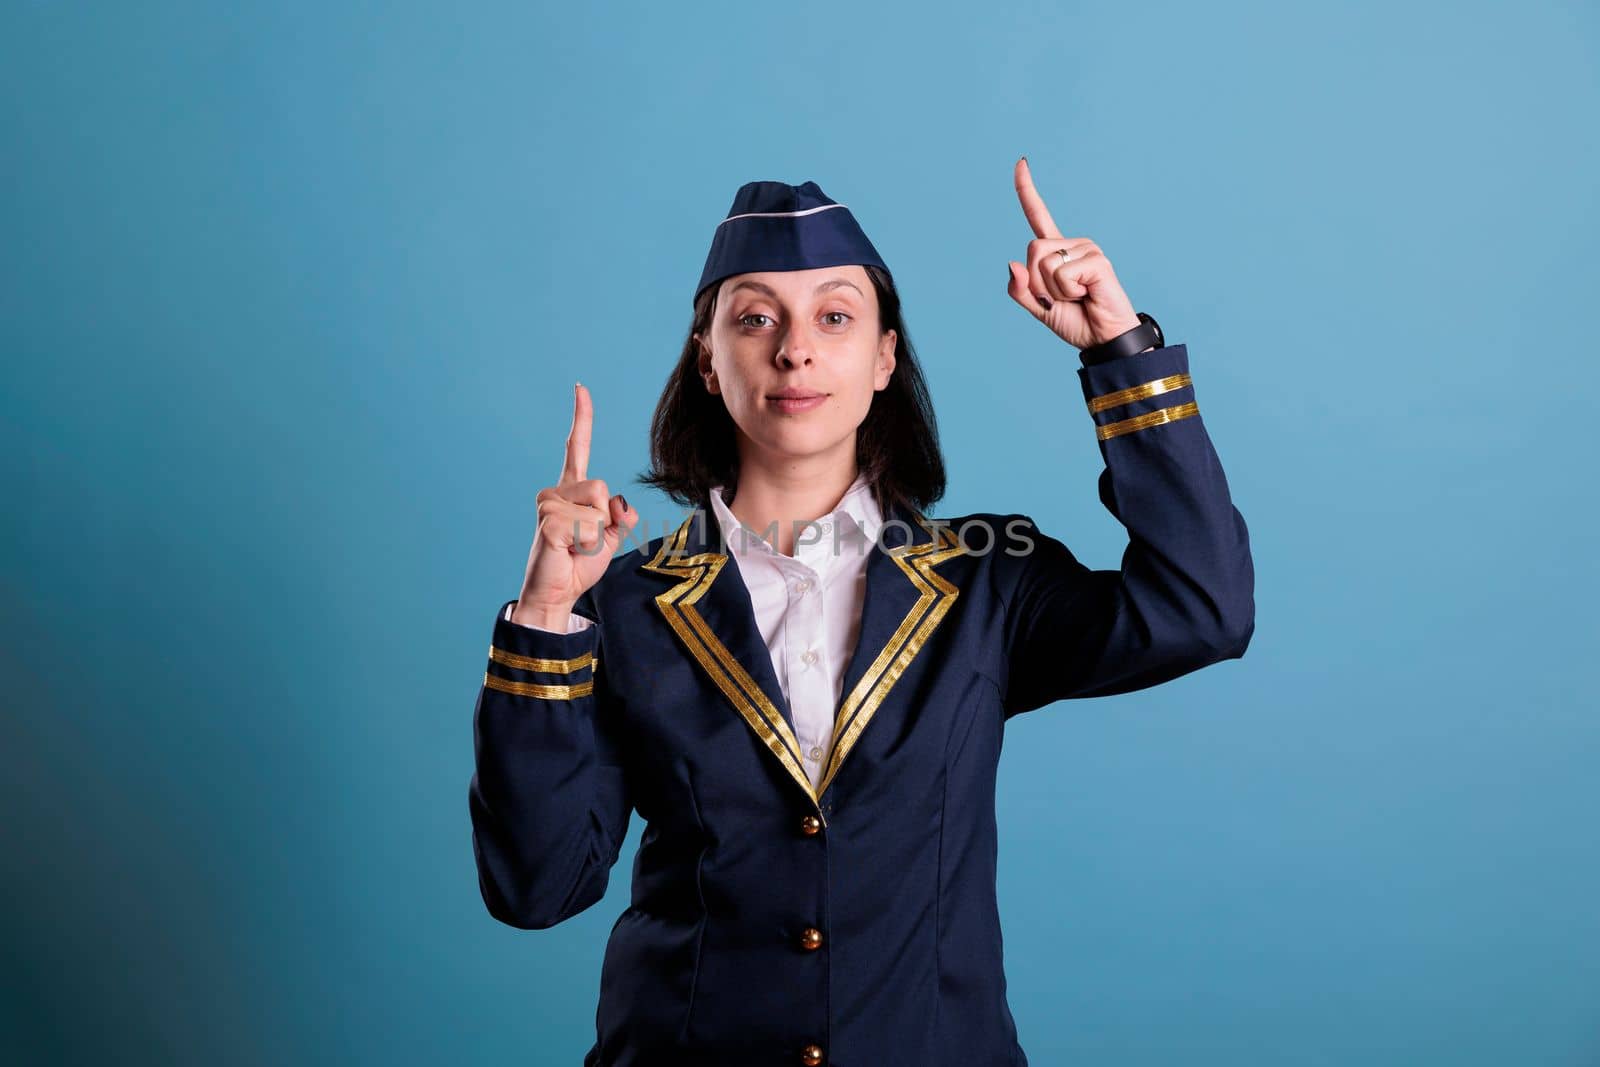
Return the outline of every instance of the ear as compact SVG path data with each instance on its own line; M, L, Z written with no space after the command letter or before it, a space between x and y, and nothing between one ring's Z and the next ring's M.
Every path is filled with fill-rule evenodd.
M712 363L712 354L698 333L692 335L698 347L697 364L697 372L701 377L709 393L713 395L719 395L720 390Z
M897 332L891 329L885 332L880 344L878 359L875 376L875 390L883 390L889 382L896 364L895 354L897 343Z

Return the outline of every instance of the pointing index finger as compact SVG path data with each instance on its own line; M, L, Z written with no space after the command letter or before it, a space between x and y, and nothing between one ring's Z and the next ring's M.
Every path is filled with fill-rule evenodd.
M573 424L567 442L561 482L565 484L585 480L591 440L593 411L591 398L586 387L575 384Z
M1014 169L1014 183L1024 213L1037 238L1060 238L1062 235L1034 186L1025 158L1020 158Z

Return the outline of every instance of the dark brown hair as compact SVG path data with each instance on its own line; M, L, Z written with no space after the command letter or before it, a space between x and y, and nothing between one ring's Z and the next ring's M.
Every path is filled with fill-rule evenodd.
M899 297L890 275L874 265L863 265L878 295L880 333L892 329L896 331L895 365L886 388L874 393L869 412L857 430L856 459L886 519L897 504L921 517L945 493L946 477L931 400L902 317ZM727 485L730 496L736 491L739 460L734 422L721 398L708 392L698 372L699 345L694 335L708 336L721 284L709 286L695 304L693 318L679 359L668 379L651 421L651 468L637 476L638 483L660 489L678 505L703 507L713 486Z

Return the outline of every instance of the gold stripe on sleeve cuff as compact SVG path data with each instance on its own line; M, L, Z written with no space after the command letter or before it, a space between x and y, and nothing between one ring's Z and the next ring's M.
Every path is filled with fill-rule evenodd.
M1091 414L1138 400L1172 391L1191 384L1192 379L1189 373L1185 372L1169 376L1094 397L1088 401L1088 409Z
M493 661L510 667L532 671L570 674L589 665L592 659L592 653L587 652L577 657L566 659L554 659L526 657L503 650L491 644L488 657Z
M1096 427L1098 439L1103 441L1110 438L1181 419L1197 414L1199 409L1194 401L1183 404L1159 409L1141 415L1102 425Z
M517 695L552 700L570 700L589 695L593 692L593 679L574 685L549 685L519 682L501 678L486 672L484 679L485 687Z

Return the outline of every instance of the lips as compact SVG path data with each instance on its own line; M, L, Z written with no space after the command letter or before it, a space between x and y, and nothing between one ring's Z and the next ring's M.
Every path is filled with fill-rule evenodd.
M769 396L767 401L778 412L786 414L796 414L817 408L826 400L827 394L808 389L791 387Z

